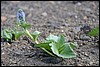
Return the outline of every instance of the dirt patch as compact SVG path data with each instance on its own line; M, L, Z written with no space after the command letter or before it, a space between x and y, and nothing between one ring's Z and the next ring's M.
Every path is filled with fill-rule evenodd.
M9 27L13 28L14 22L17 21L16 14L18 8L19 8L23 9L26 14L26 21L29 22L32 26L30 30L30 32L37 30L43 33L41 35L39 38L39 41L41 41L51 33L57 35L64 34L66 41L71 42L77 42L78 44L78 48L74 50L77 54L77 57L75 58L66 59L62 60L61 58L55 58L50 56L46 53L40 49L38 48L31 47L29 42L27 39L23 39L26 37L24 36L23 36L17 41L10 44L10 45L6 42L1 42L1 65L4 66L99 66L99 43L96 42L96 39L97 41L99 37L89 37L87 34L91 29L99 25L99 2L97 1L57 1L28 1L30 2L26 1L1 1L1 18L4 17L7 19L1 22L1 29L5 29Z

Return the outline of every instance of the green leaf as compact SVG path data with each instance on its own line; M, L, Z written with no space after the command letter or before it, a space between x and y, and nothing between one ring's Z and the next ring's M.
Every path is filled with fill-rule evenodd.
M63 47L62 45L61 50L58 50L57 45L59 45L55 43L51 43L50 45L53 53L60 57L65 58L69 58L76 57L76 54L73 50L69 45L70 44L65 44L67 43L63 44Z
M58 38L58 36L55 36L51 34L50 35L47 39L46 37L46 40L51 41L53 41L49 44L51 47L51 49L53 53L60 57L65 58L69 58L76 57L76 54L73 50L74 47L75 49L76 45L76 44L70 42L66 43L65 42L64 36L62 35L61 34Z
M88 35L93 36L98 36L99 34L99 27L95 27L97 28L93 28L88 34Z
M36 41L38 37L41 33L42 32L36 31L35 31L32 33L31 34L34 39L34 41Z
M64 44L65 46L63 50L61 52L59 56L63 57L64 58L71 58L76 57L76 54L70 46L66 44Z
M51 34L49 35L44 42L44 43L36 44L36 46L38 46L38 47L43 48L44 51L46 51L48 54L53 55L53 54L57 55L58 57L62 57L62 58L73 58L73 57L76 57L76 53L73 51L73 48L75 48L77 45L73 43L69 42L68 43L65 43L65 40L63 35L61 35L59 37ZM49 51L52 51L52 53L50 52ZM52 54L52 53L54 53ZM49 51L48 50L49 50Z
M51 47L49 45L50 42L46 43L42 43L34 45L41 48L44 48L48 50L51 50Z
M23 21L21 25L21 27L23 27L24 29L28 29L32 26L30 24Z
M58 42L59 38L59 37L52 34L50 34L46 39L47 41L51 41Z
M62 35L60 35L59 39L58 43L59 41L59 44L64 44L65 42L64 36Z
M11 29L4 29L6 30L2 30L1 35L3 38L12 40L12 34L10 30Z
M58 50L62 49L60 48L64 46L62 44L66 43L65 42L64 36L62 35L60 35L58 39L58 42L55 43L59 44L57 46Z
M59 55L59 50L58 52L57 44L53 43L48 44L51 46L51 49L54 54Z
M24 34L24 32L22 31L20 32L15 30L14 32L15 38L17 41L20 37L20 36Z

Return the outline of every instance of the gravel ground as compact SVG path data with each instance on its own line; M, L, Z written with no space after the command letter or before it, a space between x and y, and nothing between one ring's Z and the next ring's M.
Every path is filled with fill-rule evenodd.
M100 37L96 37L98 38L88 36L87 33L93 28L97 26L99 26L99 2L97 1L1 1L1 28L4 29L8 28L9 27L13 28L14 22L17 21L16 17L16 13L19 8L23 9L26 14L26 21L30 23L32 26L29 32L37 30L43 33L41 35L39 38L40 41L44 39L46 37L51 33L57 35L64 34L66 41L71 42L75 42L78 44L78 48L75 49L76 54L77 52L77 57L75 58L66 59L62 60L59 58L54 58L49 56L40 49L38 48L32 48L27 40L28 39L22 38L26 36L24 36L20 38L18 42L11 43L9 47L7 44L9 43L5 42L1 42L1 65L4 66L99 66L99 43L94 42Z

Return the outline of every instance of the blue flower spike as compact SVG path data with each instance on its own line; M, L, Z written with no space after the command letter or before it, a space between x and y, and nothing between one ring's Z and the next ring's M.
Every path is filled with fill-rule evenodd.
M17 13L17 19L19 23L22 23L22 21L25 21L25 14L22 9L19 9Z

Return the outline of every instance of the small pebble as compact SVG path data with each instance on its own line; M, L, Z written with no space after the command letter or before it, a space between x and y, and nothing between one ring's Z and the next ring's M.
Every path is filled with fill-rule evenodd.
M79 6L82 4L79 2L76 4Z
M94 64L92 63L94 62L90 62L90 65Z
M43 15L41 16L47 16L47 13L45 12L41 14Z
M61 30L62 34L64 31L65 30Z
M53 1L49 1L49 3L54 4L56 3Z
M85 56L89 56L87 55L89 54L85 53L84 52Z
M10 62L15 63L17 63L16 60L14 60L10 59Z
M77 64L77 66L84 66L81 64Z
M84 26L80 28L82 32L83 31L86 35L91 29L90 26Z
M2 52L2 55L6 53Z
M1 16L1 21L4 22L8 19L7 18L6 16Z
M78 18L78 16L75 16L75 18Z
M80 27L74 27L73 30L76 34L77 33L80 31Z
M17 3L21 1L19 1L10 1L13 3Z
M30 13L29 12L28 17L31 17L33 15Z
M83 40L89 40L90 38L91 37L87 36L84 34L85 35L80 35L80 39Z
M83 18L84 20L88 19L87 16L84 16Z

